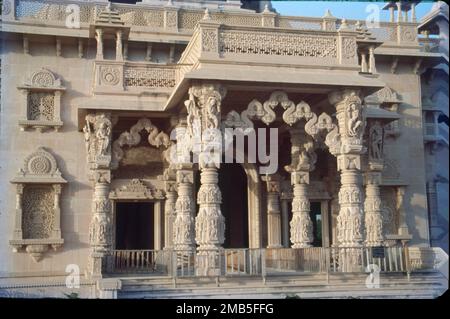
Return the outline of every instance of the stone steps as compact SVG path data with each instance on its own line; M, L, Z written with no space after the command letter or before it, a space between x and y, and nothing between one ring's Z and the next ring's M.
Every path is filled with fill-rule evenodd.
M174 287L172 278L135 278L122 278L122 288L119 292L119 298L239 298L243 299L250 298L283 298L287 295L297 295L303 298L347 298L351 296L362 298L435 298L447 290L448 282L438 273L411 274L409 282L405 274L382 274L380 278L380 288L368 289L365 284L366 274L336 274L330 275L329 282L326 281L326 274L322 274L291 276L279 276L269 277L264 285L261 277L249 277L241 278L231 277L221 278L218 286L214 278L178 278L176 287Z

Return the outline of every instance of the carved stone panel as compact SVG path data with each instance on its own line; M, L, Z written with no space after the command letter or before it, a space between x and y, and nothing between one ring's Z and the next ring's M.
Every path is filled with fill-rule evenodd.
M24 188L22 205L23 215L22 221L23 237L25 239L41 239L50 238L52 234L54 221L53 206L53 189L51 185L31 185Z

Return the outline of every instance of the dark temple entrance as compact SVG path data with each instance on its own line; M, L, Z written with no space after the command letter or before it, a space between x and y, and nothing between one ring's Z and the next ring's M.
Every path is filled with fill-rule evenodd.
M226 164L221 164L219 172L219 186L222 193L222 200L221 209L222 213L225 218L225 241L223 247L226 248L248 248L249 241L248 222L248 205L247 182L247 176L243 168L240 164L230 163L231 164L224 163Z
M115 225L115 241L116 249L141 250L154 248L154 240L153 236L154 222L154 210L153 203L147 202L116 202Z
M313 226L313 239L314 237L312 244L313 247L322 247L322 220L321 203L319 202L311 202L310 205L310 216Z

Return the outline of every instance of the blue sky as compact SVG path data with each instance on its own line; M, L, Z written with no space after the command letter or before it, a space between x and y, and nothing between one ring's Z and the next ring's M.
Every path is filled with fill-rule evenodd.
M367 16L366 7L370 4L379 6L380 9L384 6L385 2L340 1L272 1L272 4L279 14L286 15L301 16L322 17L327 9L330 9L333 15L338 18L356 19L365 20ZM417 19L423 17L431 8L434 2L422 2L417 5L416 12ZM386 10L380 10L381 13L381 21L389 21L389 14Z

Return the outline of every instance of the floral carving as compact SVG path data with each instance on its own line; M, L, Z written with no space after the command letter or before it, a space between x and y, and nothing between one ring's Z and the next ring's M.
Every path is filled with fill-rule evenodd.
M416 31L414 27L407 27L403 26L402 28L401 35L401 41L412 42L416 41Z
M22 226L23 230L23 239L37 239L50 238L52 234L54 218L53 207L53 190L50 184L49 186L27 186L24 190L22 206L23 214Z
M291 56L303 57L321 59L326 59L329 61L336 61L337 55L337 39L333 36L314 36L286 33L254 32L232 31L222 31L220 34L220 53L226 53L243 54L266 55Z
M52 121L54 116L54 93L38 93L33 92L28 95L28 119L38 121Z
M2 15L9 15L11 12L11 5L10 0L4 0L2 4Z
M202 51L207 52L218 52L218 48L217 31L213 29L212 30L208 29L202 29Z
M152 187L147 186L142 180L138 179L132 179L129 183L117 189L113 190L110 194L110 198L137 199L163 199L164 197L162 190L156 189Z
M355 57L356 56L357 48L356 42L355 39L349 38L344 38L343 41L343 58L346 59L351 59Z
M102 83L108 85L113 86L117 85L120 81L120 72L117 68L109 67L101 67L100 70L100 74Z

